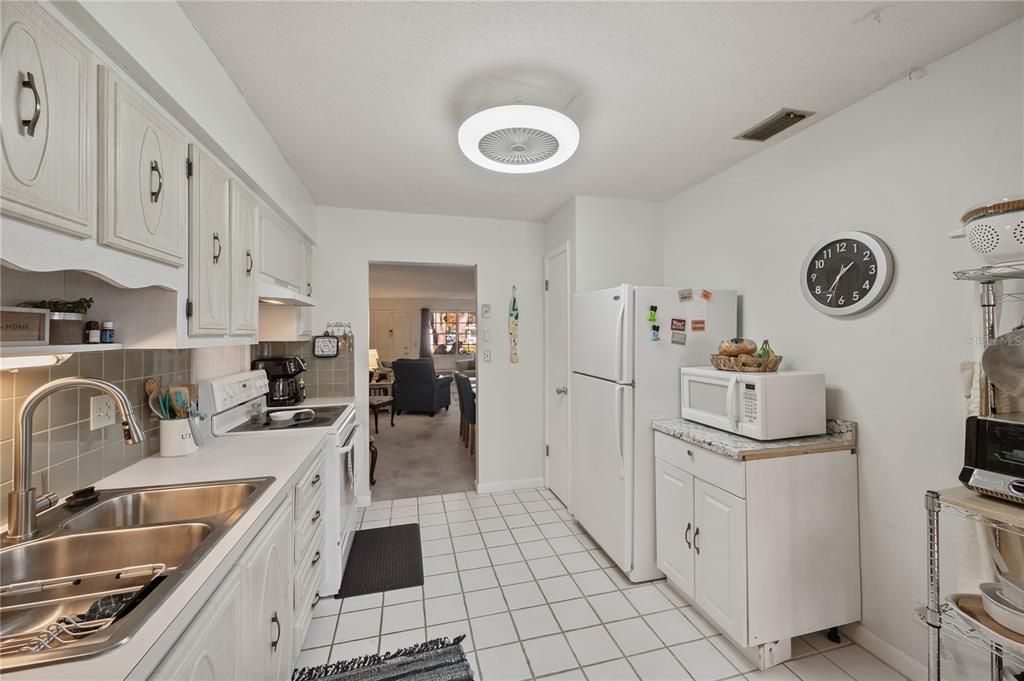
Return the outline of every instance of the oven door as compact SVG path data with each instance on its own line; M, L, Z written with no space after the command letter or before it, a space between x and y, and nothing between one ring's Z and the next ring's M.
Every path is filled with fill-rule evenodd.
M681 370L681 417L730 432L739 432L737 403L738 375L723 372L721 376L716 376L693 372L688 372L685 368Z

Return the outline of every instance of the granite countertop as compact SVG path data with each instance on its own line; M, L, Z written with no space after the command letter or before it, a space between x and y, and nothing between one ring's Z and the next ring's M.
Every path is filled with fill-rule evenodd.
M654 421L652 425L655 431L686 441L727 457L742 460L749 460L844 450L857 450L857 426L855 422L837 419L827 419L827 434L767 441L759 441L681 418Z

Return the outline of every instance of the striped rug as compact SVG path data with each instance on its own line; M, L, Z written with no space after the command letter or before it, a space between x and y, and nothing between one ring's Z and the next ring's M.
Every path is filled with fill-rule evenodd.
M461 645L464 636L459 636L452 640L441 638L384 654L367 655L349 660L295 670L291 681L473 681L473 674Z

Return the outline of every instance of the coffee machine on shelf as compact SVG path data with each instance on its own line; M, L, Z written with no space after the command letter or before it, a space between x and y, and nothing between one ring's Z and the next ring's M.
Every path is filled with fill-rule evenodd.
M269 390L267 396L267 407L291 406L301 403L305 398L305 385L303 379L299 376L307 369L304 361L299 357L272 357L253 360L251 364L251 370L262 370L266 372L269 382Z

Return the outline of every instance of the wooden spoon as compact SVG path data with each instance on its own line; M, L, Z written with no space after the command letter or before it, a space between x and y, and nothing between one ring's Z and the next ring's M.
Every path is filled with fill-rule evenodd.
M151 396L159 390L159 384L154 378L150 378L146 380L144 385L144 389L147 396Z

